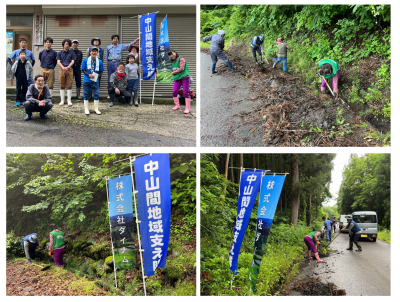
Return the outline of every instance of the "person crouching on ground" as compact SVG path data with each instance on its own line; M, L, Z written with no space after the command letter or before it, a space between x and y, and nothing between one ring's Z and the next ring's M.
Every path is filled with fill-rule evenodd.
M323 78L321 86L321 92L325 92L328 79L332 78L332 90L335 98L338 98L338 83L341 69L339 65L336 61L329 59L319 60L319 75L323 76Z
M223 51L224 49L224 40L225 32L222 30L218 30L218 34L216 35L211 35L204 38L203 37L203 42L211 41L210 56L211 54L212 63L211 68L212 74L216 73L215 69L218 59L219 58L225 62L231 70L237 69L235 68L226 56Z
M169 50L168 55L172 62L172 75L174 75L173 98L175 105L171 110L176 110L180 109L179 102L179 98L178 96L181 85L183 89L183 94L185 98L185 102L186 106L184 113L187 114L190 112L190 104L191 100L189 92L190 80L191 75L188 68L186 61L183 57L180 57L178 53L173 50Z
M25 253L26 257L28 260L26 264L27 264L31 263L31 259L35 259L35 250L38 245L39 245L38 242L37 234L35 233L33 233L24 237L21 244L24 248Z
M276 44L277 42L278 54L278 58L274 64L273 63L273 68L275 68L276 64L282 61L283 65L283 71L286 72L287 70L287 49L291 49L290 48L284 41L283 38L278 38Z
M49 254L50 257L51 253L52 252L53 252L54 260L56 266L59 267L63 267L64 265L63 258L65 249L64 244L65 244L64 237L64 233L57 228L53 223L50 227L51 232L50 233Z
M105 69L102 61L97 57L98 53L98 47L92 47L90 52L91 56L83 60L81 67L81 69L84 74L83 84L84 102L85 114L88 115L90 114L89 107L89 100L92 92L94 96L94 110L96 114L101 115L101 113L99 110L99 89L100 77Z
M263 54L265 57L264 47L264 43L263 45L264 40L264 36L262 33L260 36L256 36L252 39L251 44L252 53L255 60L256 64L259 64L259 62L257 60L256 52L258 53L259 57L260 64L261 64L263 64L261 50Z
M49 119L49 117L45 114L52 109L53 105L51 101L51 95L48 86L44 84L45 80L43 75L35 75L35 84L30 85L27 92L26 97L26 101L24 106L25 108L26 115L24 118L25 121L31 120L33 112L40 112L40 118Z
M121 96L125 97L126 102L130 101L131 97L131 95L126 89L127 82L126 77L124 64L121 62L119 63L118 63L116 72L112 73L110 76L110 81L109 85L110 87L108 91L110 98L111 101L109 105L110 107L114 106L115 95L119 98Z
M135 59L136 59L134 55L129 55L127 59L128 59L128 64L126 64L125 69L126 76L127 80L127 89L131 95L131 98L129 104L131 107L134 104L137 108L138 104L138 88L139 80L138 75L141 71L137 63L135 63Z
M12 70L16 78L16 106L20 106L20 103L25 104L26 98L26 94L28 87L29 76L33 69L33 68L30 62L26 60L26 53L25 49L22 49L19 54L20 59L15 61L15 62L12 66Z
M347 222L348 222L347 226L343 227L342 230L347 229L348 229L349 233L349 248L346 249L349 250L353 250L353 241L355 244L358 248L356 251L362 251L362 249L358 242L359 239L361 235L361 229L356 222L353 221L351 216L346 216Z
M65 87L67 91L67 98L68 106L72 106L71 98L72 98L73 71L71 68L74 64L76 58L75 54L70 48L72 44L71 40L65 38L62 43L63 49L57 53L57 63L60 68L59 69L60 96L61 100L59 104L60 106L64 106L65 91Z
M304 241L308 249L308 260L312 260L311 253L312 250L319 264L320 263L324 261L320 259L317 251L317 247L320 243L321 232L317 231L314 231L310 233L306 235L305 234Z

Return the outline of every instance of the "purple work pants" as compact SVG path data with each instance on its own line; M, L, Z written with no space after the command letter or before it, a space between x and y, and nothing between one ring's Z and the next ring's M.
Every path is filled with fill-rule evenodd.
M56 266L59 267L63 267L64 265L63 259L64 253L65 248L63 246L62 248L53 250L54 261Z
M190 97L189 91L190 81L190 76L177 80L174 81L173 90L173 97L178 97L178 93L181 86L183 87L183 97L184 95L185 99L189 99Z
M312 238L308 236L305 236L304 239L304 241L307 246L308 250L312 250L314 254L318 252L316 250L314 244L314 243Z

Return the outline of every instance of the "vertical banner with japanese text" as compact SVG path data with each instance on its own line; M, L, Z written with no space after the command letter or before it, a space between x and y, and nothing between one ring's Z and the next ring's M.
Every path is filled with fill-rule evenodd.
M262 180L259 202L255 240L255 245L253 255L253 260L249 272L249 279L253 292L256 293L256 283L261 263L268 237L275 213L280 194L282 189L285 178L285 175L265 175Z
M170 233L171 211L171 198L170 169L169 154L153 154L144 156L137 158L134 162L135 176L137 195L138 211L140 222L140 233L142 242L144 269L146 276L154 275L155 270L159 267L165 269L169 242Z
M111 229L111 234L114 250L115 268L120 269L128 269L135 268L136 263L135 256L134 226L133 217L132 188L132 179L131 175L125 175L127 176L116 177L109 180L109 217Z
M238 258L241 246L243 239L250 217L254 204L256 198L259 191L261 181L262 173L264 171L256 170L258 171L249 170L245 170L241 176L237 209L237 216L234 231L234 235L233 244L231 250L229 254L229 260L230 268L231 272L235 275L237 274Z
M152 13L147 15L142 15L140 19L140 25L141 35L140 39L141 47L141 55L142 67L143 71L142 78L144 80L148 80L154 77L157 65L157 54L156 31L156 13Z
M170 48L169 41L168 28L167 17L165 17L160 26L160 31L158 51L157 62L157 84L171 84L174 82L172 72L172 64L171 60L168 55Z

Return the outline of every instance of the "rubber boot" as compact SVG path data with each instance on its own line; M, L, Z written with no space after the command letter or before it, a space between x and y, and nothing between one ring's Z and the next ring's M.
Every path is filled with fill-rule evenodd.
M215 71L216 63L212 63L211 68L212 74L217 73L217 71Z
M172 108L172 110L176 110L180 109L179 102L179 98L177 97L173 97L174 103L175 103L175 107Z
M83 98L84 97L80 96L80 88L77 87L76 90L77 90L77 94L76 98L79 100L82 100Z
M115 94L110 94L109 97L111 101L109 104L110 107L113 107L114 106Z
M137 108L138 106L138 91L136 90L132 91L134 92L134 104Z
M190 106L191 98L185 98L185 102L186 106L184 113L184 114L188 114L190 111Z
M311 250L308 250L308 259L309 261L312 260L311 254Z
M350 242L349 246L350 247L345 250L353 250L353 242Z
M272 68L275 68L276 64L276 63L275 61Z
M53 94L53 89L49 89L50 94L51 98Z
M261 64L263 64L262 57L263 56L259 56L260 65Z
M101 115L101 112L99 110L99 100L94 100L94 112L95 110L96 114Z
M259 64L257 60L257 58L254 58L257 65Z
M84 100L84 104L85 114L88 115L90 114L89 107L89 102L88 100Z
M236 66L233 66L231 62L229 60L227 63L228 67L232 70L235 70L236 68Z
M131 96L129 103L130 106L134 105L133 104L134 97L132 93L134 91L132 90L127 90L130 92Z
M316 257L318 263L320 263L324 261L322 260L321 260L318 254L319 253L315 253L315 257Z
M60 90L60 96L61 102L58 104L61 106L65 105L64 104L65 94L65 90Z
M72 90L67 90L67 98L68 106L72 106L71 97L72 99Z
M362 250L361 246L357 243L356 246L359 248L355 251L357 252L361 252Z

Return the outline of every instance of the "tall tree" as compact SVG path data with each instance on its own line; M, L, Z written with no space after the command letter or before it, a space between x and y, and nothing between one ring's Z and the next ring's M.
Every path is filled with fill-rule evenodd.
M291 164L292 186L292 202L291 213L290 224L297 225L298 221L299 201L299 189L298 185L299 179L299 171L297 158L297 154L291 154Z

